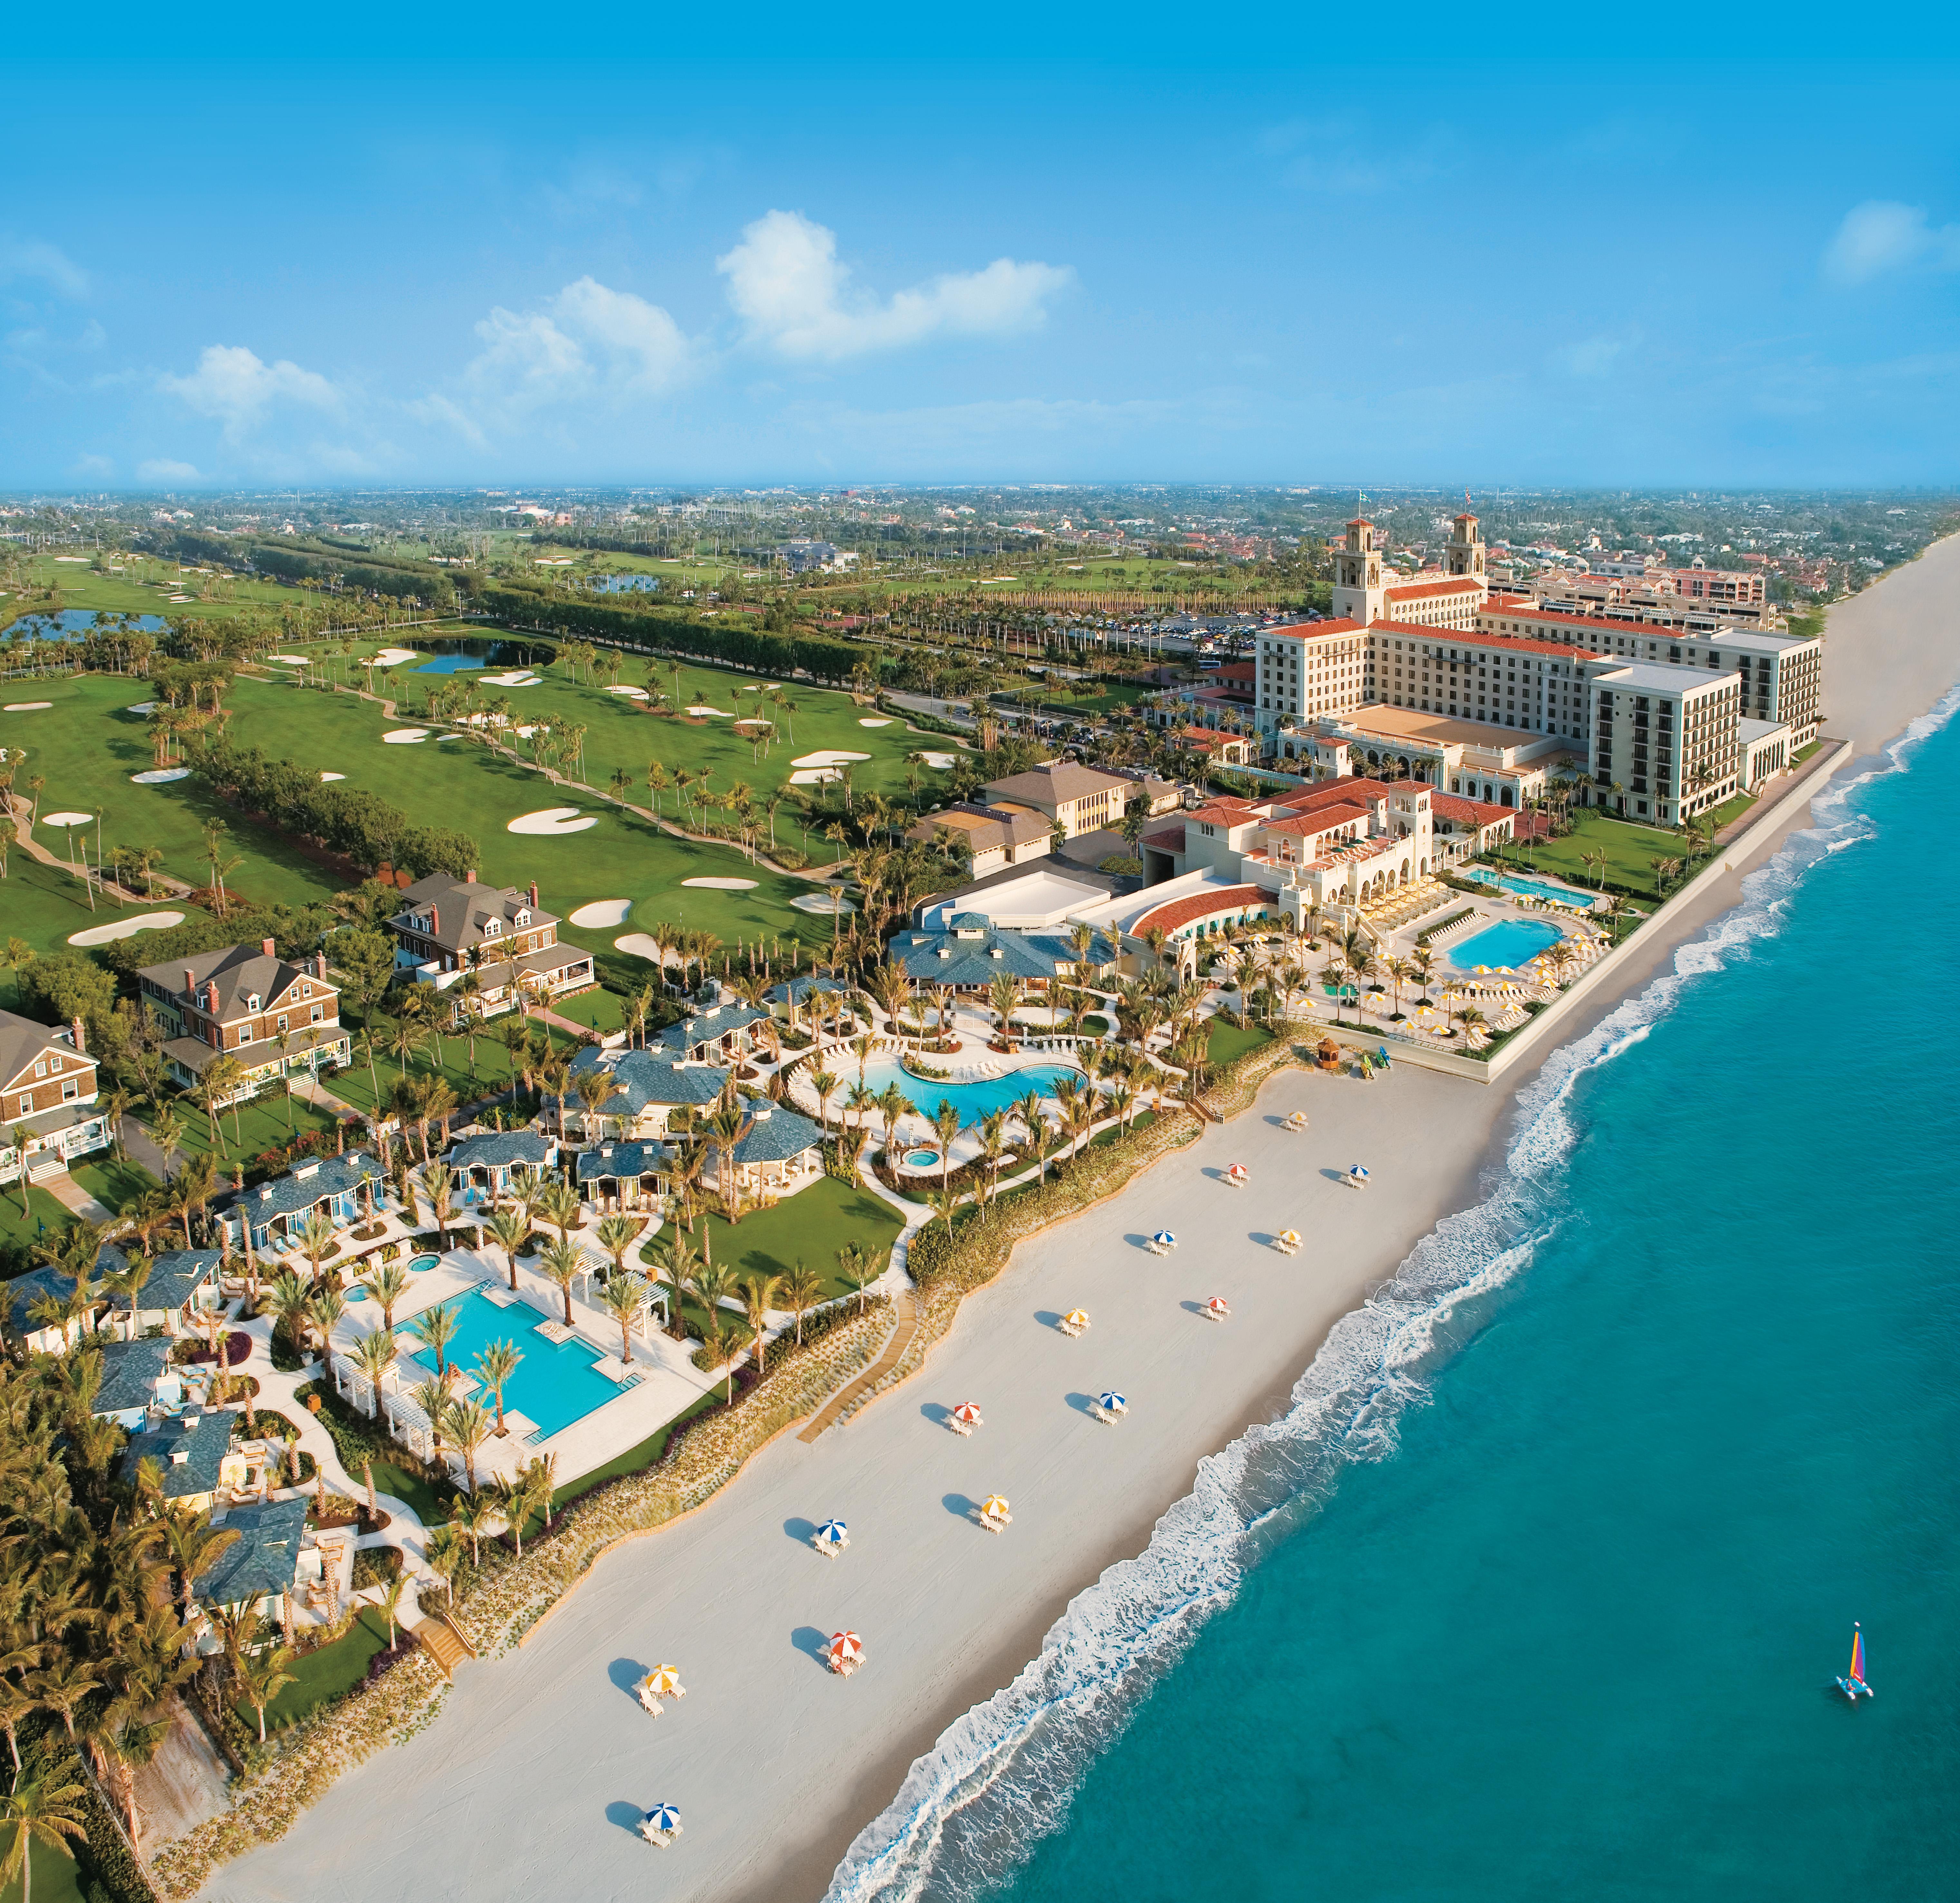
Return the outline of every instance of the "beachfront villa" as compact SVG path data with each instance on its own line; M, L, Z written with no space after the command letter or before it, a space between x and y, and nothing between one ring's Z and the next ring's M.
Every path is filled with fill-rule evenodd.
M199 1415L187 1412L132 1434L118 1467L118 1476L126 1485L136 1486L143 1462L153 1463L158 1492L165 1503L194 1512L209 1511L221 1487L244 1482L245 1462L233 1457L234 1437L240 1418L231 1411L222 1409Z
M600 1114L625 1138L658 1138L665 1134L675 1111L711 1109L727 1087L730 1072L718 1065L670 1057L663 1052L607 1049L589 1046L582 1049L569 1066L572 1088L563 1099L548 1099L562 1128L567 1113L578 1106L577 1081L581 1075L598 1070L611 1075L616 1089Z
M597 982L591 953L558 942L558 918L542 909L535 881L527 888L492 888L477 882L473 870L464 878L434 873L404 889L402 909L387 922L395 937L396 972L406 980L428 982L447 991L468 971L476 973L479 987L473 1007L479 1016L494 1016L516 1005L520 994L544 1000L588 988ZM470 1002L460 996L451 1002L451 1021L461 1022Z
M670 1189L671 1154L663 1145L653 1141L605 1142L580 1150L576 1158L576 1178L582 1197L602 1214L657 1209Z
M213 1208L231 1249L278 1256L293 1251L298 1234L310 1214L320 1211L339 1230L361 1220L371 1201L378 1200L385 1178L373 1157L353 1150L342 1156L297 1164L283 1176L240 1192Z
M282 1625L290 1623L291 1598L301 1578L302 1551L311 1551L306 1522L309 1502L304 1496L231 1507L220 1523L239 1535L191 1584L192 1599L208 1611L250 1607L269 1623Z
M558 1147L553 1137L533 1129L504 1131L483 1131L453 1143L444 1159L451 1173L451 1184L465 1205L492 1204L511 1192L515 1179L538 1177L556 1165Z
M1026 932L998 928L982 912L955 913L943 928L901 931L887 947L887 958L917 985L961 991L985 991L999 976L1044 988L1052 981L1090 975L1109 969L1117 959L1117 945L1106 933L1096 933L1086 958L1080 960L1068 933Z
M109 1341L100 1345L101 1376L89 1411L97 1418L108 1418L132 1434L145 1427L153 1410L165 1412L180 1405L184 1398L181 1377L170 1361L173 1344L162 1337L145 1337L127 1341Z
M31 1183L65 1168L70 1158L105 1147L112 1141L106 1118L97 1107L97 1063L87 1050L85 1029L79 1020L58 1029L11 1012L0 1011L0 1127L14 1133L11 1140L0 1143L0 1183L17 1179L24 1166Z
M351 1037L338 1019L339 989L327 980L323 954L292 961L278 956L274 940L267 937L256 947L236 945L186 956L180 960L144 967L136 974L139 998L154 1012L167 1039L163 1049L172 1078L186 1089L192 1088L221 1055L235 1058L244 1072L244 1086L224 1099L228 1103L250 1096L269 1080L345 1065L351 1055Z
M208 1321L222 1306L220 1275L221 1252L215 1249L164 1249L152 1256L149 1273L135 1297L134 1307L121 1306L116 1320L135 1334L158 1325L173 1339L197 1333L200 1320ZM98 1277L123 1275L130 1265L126 1250L109 1244L98 1255L95 1271Z
M660 1031L656 1041L661 1052L673 1062L726 1065L738 1062L755 1048L753 1027L769 1017L769 1012L737 1001L709 1006Z

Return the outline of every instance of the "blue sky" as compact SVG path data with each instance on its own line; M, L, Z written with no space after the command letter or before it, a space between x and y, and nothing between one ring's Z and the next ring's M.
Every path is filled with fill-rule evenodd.
M15 487L1109 479L1715 485L1947 484L1960 477L1960 126L1952 28L1873 14L1914 50L1895 61L1860 27L1860 64L1841 59L1844 15L1822 22L1833 63L1777 64L1803 26L1788 10L1706 27L1697 14L1618 16L1583 44L1564 15L1405 10L1233 15L998 12L923 27L916 13L742 14L739 45L712 22L460 14L407 44L383 16L342 16L290 46L214 15L192 59L137 14L78 53L53 27L11 59L0 231L0 483Z

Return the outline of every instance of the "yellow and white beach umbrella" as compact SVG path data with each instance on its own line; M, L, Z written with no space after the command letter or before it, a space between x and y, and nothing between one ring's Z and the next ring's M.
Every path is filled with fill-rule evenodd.
M1297 1231L1290 1229L1281 1233L1280 1241L1289 1249L1296 1249L1300 1246L1301 1237Z
M677 1669L667 1663L656 1666L648 1675L647 1687L654 1695L662 1697L679 1697L683 1695L679 1674Z
M994 1494L988 1497L982 1507L982 1514L988 1519L999 1519L1008 1517L1010 1514L1010 1503L1002 1496Z
M1090 1325L1090 1318L1087 1312L1079 1309L1071 1310L1064 1318L1064 1325L1074 1331L1080 1332Z

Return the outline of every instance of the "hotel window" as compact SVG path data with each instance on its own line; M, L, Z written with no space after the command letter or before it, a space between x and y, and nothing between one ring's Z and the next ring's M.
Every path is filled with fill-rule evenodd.
M33 1109L33 1099L31 1094L23 1094L18 1098L18 1112L20 1115L25 1116L32 1114Z

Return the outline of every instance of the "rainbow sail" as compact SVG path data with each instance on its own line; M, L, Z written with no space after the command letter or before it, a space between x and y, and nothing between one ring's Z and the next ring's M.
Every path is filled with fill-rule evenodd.
M1847 1677L1852 1684L1861 1686L1864 1685L1866 1669L1861 1629L1854 1623L1853 1644L1850 1668Z

